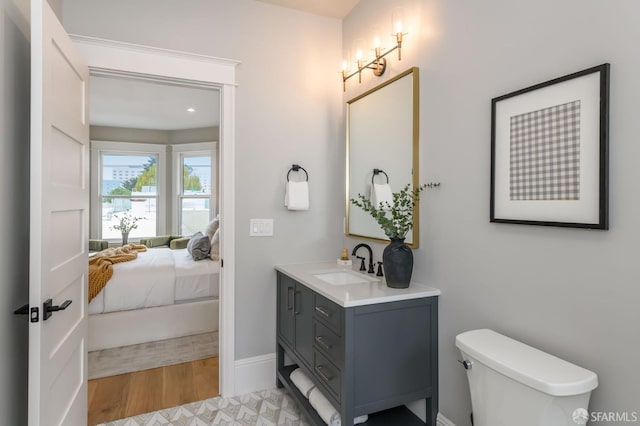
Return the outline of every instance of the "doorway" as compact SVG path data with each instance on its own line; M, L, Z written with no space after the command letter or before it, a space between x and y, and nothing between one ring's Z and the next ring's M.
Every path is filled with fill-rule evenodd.
M171 83L204 86L218 89L220 96L219 159L220 167L219 174L220 178L218 195L220 220L222 224L220 235L220 275L218 327L219 331L219 393L223 396L231 396L235 394L235 377L234 300L234 270L235 198L234 194L235 182L234 170L235 158L234 142L235 134L235 67L239 62L186 53L78 36L70 36L93 74L107 73L113 75L148 78Z
M113 265L114 275L102 291L89 302L88 371L88 424L96 424L218 396L219 392L218 351L219 259L192 260L184 247L187 238L198 232L205 234L219 212L219 171L218 152L220 120L220 90L209 85L162 80L149 76L115 74L104 72L92 72L89 87L89 120L91 127L91 181L90 236L94 241L110 247L96 256L104 256L125 243L120 238L119 219L128 216L138 219L128 235L129 242L144 244L150 247L130 263ZM158 316L171 318L172 325L158 320ZM204 315L198 313L204 309L212 311Z

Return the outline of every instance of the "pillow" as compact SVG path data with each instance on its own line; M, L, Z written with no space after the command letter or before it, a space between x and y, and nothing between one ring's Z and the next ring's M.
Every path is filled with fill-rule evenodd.
M211 247L210 256L212 260L219 260L219 239L220 229L218 228L213 235L211 239Z
M205 230L206 235L211 239L212 239L214 234L217 230L219 227L219 217L216 217L208 224Z
M210 256L211 246L211 242L208 236L204 236L202 233L198 232L192 236L187 245L187 250L191 255L194 261L203 260Z

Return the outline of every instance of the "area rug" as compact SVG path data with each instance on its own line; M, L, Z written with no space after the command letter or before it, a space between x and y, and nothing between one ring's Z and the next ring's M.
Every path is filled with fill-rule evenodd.
M212 332L178 338L89 352L88 357L88 380L170 365L178 364L216 356L218 355L218 332Z
M176 407L104 423L97 426L154 426L158 425L179 426L205 426L209 425L232 426L310 426L304 420L298 407L285 391L280 389L272 389L230 398L217 397Z

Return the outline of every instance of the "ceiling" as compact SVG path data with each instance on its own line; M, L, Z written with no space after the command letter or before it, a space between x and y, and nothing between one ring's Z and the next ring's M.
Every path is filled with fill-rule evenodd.
M347 15L360 0L257 0L263 2L299 10L318 15L343 19Z
M177 130L218 126L220 114L219 105L219 92L214 89L195 88L175 85L167 83L117 77L92 76L90 84L90 125L101 126L164 130ZM262 2L298 10L322 16L344 18L360 0L257 0ZM187 108L194 108L195 112L187 112Z
M181 86L169 83L109 76L91 76L90 85L90 125L141 129L174 130L201 128L219 125L220 112L219 105L220 99L218 90L212 89ZM188 112L187 108L193 108L195 112Z

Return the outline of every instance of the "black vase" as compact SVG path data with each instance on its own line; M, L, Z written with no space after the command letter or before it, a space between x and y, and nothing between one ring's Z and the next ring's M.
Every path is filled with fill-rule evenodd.
M383 252L383 263L387 286L393 288L408 288L411 280L413 265L413 254L411 248L404 243L404 238L392 238L390 244L386 246Z

